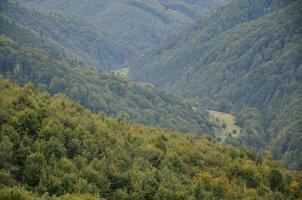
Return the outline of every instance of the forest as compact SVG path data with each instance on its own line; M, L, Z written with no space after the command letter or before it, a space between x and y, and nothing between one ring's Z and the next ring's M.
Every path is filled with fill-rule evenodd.
M18 87L11 82L1 78L0 83L1 98L0 105L1 134L0 151L1 158L0 183L0 199L100 199L169 199L173 200L192 199L299 199L302 195L302 174L288 171L277 162L273 160L269 152L260 156L256 151L245 148L236 148L213 143L210 137L199 138L193 135L185 135L157 128L130 124L121 118L110 118L103 113L93 114L82 106L66 98L61 93L51 97L48 93L38 93L33 84L27 84L22 88Z
M154 87L137 84L115 75L111 73L103 73L90 69L81 67L72 61L68 62L63 59L56 60L51 58L48 54L36 48L22 47L10 39L4 36L0 37L0 56L2 61L0 73L22 85L28 82L34 83L40 91L47 91L52 94L59 93L63 93L72 99L80 103L95 112L104 112L112 116L121 116L128 120L133 122L159 126L173 130L178 130L184 132L195 132L201 135L206 132L211 133L213 124L207 119L208 114L204 111L199 109L193 110L194 104L189 102L184 102L181 98L158 91L153 88Z
M126 42L127 46L130 46L132 50L139 55L143 53L160 42L164 38L168 37L182 30L193 22L199 19L200 16L204 16L218 7L229 2L231 0L188 0L154 0L150 1L136 0L100 0L102 1L94 0L88 2L80 0L73 0L71 4L69 0L33 0L29 1L23 0L18 0L18 2L23 2L31 7L37 7L44 11L54 13L67 13L72 16L77 20L85 20L99 29L104 30L110 35L119 41Z
M204 108L235 114L239 125L244 129L245 134L241 134L243 143L261 149L271 149L275 158L283 160L286 165L293 169L302 169L301 145L302 139L301 134L302 130L301 123L302 89L301 85L302 69L302 31L301 27L302 17L302 1L268 1L257 3L253 1L235 1L213 14L205 18L186 31L166 41L135 62L130 70L130 78L137 81L148 82L183 97L196 99Z
M241 200L289 200L302 199L302 19L302 0L108 0L1 0L0 5L0 200L97 200Z
M108 70L123 64L127 60L133 57L135 53L133 49L127 46L124 42L112 37L107 33L100 31L92 25L88 24L81 20L76 20L69 16L63 14L45 13L19 5L18 3L8 3L1 1L0 4L0 11L11 21L32 30L36 32L36 34L43 39L50 39L58 44L62 47L62 46L85 64L98 69L104 70ZM17 36L13 33L15 37Z

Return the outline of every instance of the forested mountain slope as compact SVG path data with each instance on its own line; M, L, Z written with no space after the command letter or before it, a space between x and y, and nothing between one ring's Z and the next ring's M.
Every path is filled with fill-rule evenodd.
M289 167L302 169L301 149L302 139L302 95L302 14L302 1L273 1L269 0L257 1L235 1L197 23L191 28L162 44L139 59L130 70L130 77L136 81L149 82L157 86L189 98L194 98L206 105L211 109L230 112L237 112L238 123L244 127L250 126L246 130L245 143L259 148L270 147L273 151L275 158L282 159Z
M20 24L36 32L36 36L42 39L50 39L69 50L72 53L78 56L85 64L98 69L107 70L120 66L127 60L131 58L135 55L134 50L129 47L125 42L120 41L116 38L111 36L110 35L79 19L74 19L71 17L66 15L48 14L33 9L29 9L19 4L8 1L0 1L0 12L8 18L14 23Z
M67 13L81 20L84 20L107 32L114 37L126 42L135 49L137 53L141 53L146 49L155 45L162 39L175 33L194 21L201 16L203 16L220 6L230 1L228 0L174 0L151 0L147 1L139 0L88 0L75 0L71 1L67 0L32 0L28 1L20 0L30 6L35 6L45 11L49 11L59 13Z
M29 81L35 84L39 90L50 92L52 94L59 92L66 94L70 98L80 103L95 112L102 111L112 116L121 115L133 122L155 125L173 130L191 132L195 132L199 134L212 133L212 124L209 122L207 113L198 109L194 109L194 105L186 102L181 98L156 91L153 87L136 84L116 75L109 73L104 73L84 67L77 59L70 57L68 53L64 53L64 48L61 48L50 40L38 38L36 33L5 18L0 16L0 24L2 28L0 34L6 34L0 37L0 72L7 77L23 85ZM7 36L15 37L18 42L11 40Z
M133 199L169 199L173 200L196 199L261 199L265 200L286 199L301 199L302 179L301 174L287 171L279 164L271 159L269 154L259 155L254 151L243 148L238 149L231 147L213 144L208 138L202 139L192 136L169 132L157 128L147 127L140 125L131 125L120 119L110 118L103 114L93 114L78 104L67 99L59 94L52 97L45 93L38 93L30 83L23 88L17 87L7 80L0 78L0 186L0 199L16 199L21 200L50 199L83 200L106 199L122 200Z

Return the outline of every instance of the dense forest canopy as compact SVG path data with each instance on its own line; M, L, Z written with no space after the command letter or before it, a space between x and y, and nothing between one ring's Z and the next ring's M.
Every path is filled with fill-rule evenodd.
M251 150L214 144L210 138L199 139L195 136L169 132L162 129L129 124L120 118L110 118L103 114L93 114L80 105L69 100L59 94L52 97L45 93L38 93L32 84L27 84L23 89L0 77L0 133L0 159L0 199L100 199L169 199L173 200L194 199L262 199L268 200L283 199L300 199L302 189L302 174L287 171L268 154L258 155L255 150Z
M302 1L268 1L235 1L197 23L193 27L163 43L144 56L138 59L130 70L130 77L138 81L149 82L167 90L179 94L184 97L194 98L204 106L216 110L236 113L238 124L245 128L244 142L259 149L270 148L275 158L281 159L291 168L302 168L301 144L301 125L302 120L301 103L301 98L302 34Z

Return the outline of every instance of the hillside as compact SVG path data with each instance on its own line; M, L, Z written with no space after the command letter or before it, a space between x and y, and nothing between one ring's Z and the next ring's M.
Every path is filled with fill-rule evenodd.
M122 41L121 41L107 33L96 28L79 19L74 19L68 15L56 14L47 14L34 9L28 8L16 3L9 3L5 1L0 1L0 12L7 18L14 23L21 25L36 32L36 36L43 40L52 40L63 47L83 61L85 64L98 69L107 70L118 67L135 55L134 51L129 45ZM3 26L1 28L1 32L6 31ZM15 34L11 37L17 38Z
M301 199L302 178L301 174L287 171L279 164L272 160L269 155L259 155L254 151L243 148L237 149L232 147L216 145L208 138L200 139L192 136L169 132L156 128L129 124L120 119L110 118L103 114L93 114L80 105L69 100L59 94L52 97L45 93L38 93L32 84L28 84L23 88L17 87L10 82L0 78L0 159L0 199L16 199L20 200L45 199L85 199L89 200L100 199L171 199L175 200L192 199L285 199Z
M34 0L28 1L20 0L30 7L37 7L43 11L59 13L67 13L79 20L83 20L103 30L121 41L125 41L134 49L137 54L141 54L145 50L155 45L164 38L172 35L190 24L201 16L203 16L220 6L230 1L228 0L189 0L151 0L147 1L139 0L101 0L103 1L94 0L90 1L76 0L71 1L67 0Z
M301 119L302 95L301 73L302 37L302 1L273 1L267 0L265 1L235 1L203 19L184 32L168 40L137 60L130 69L130 78L137 81L150 83L156 86L185 97L198 100L204 106L210 109L226 112L236 112L237 123L244 128L245 133L243 137L244 142L259 149L270 148L275 158L283 160L289 168L302 169L301 143L302 135Z
M117 76L112 73L104 73L87 68L74 58L69 57L68 51L65 55L61 48L50 40L42 40L38 37L36 37L36 33L23 27L0 16L0 24L3 28L2 33L17 38L18 43L3 35L0 38L0 73L22 85L28 82L34 83L40 91L47 91L53 94L59 92L64 93L70 98L95 112L101 111L106 113L111 116L122 116L129 121L134 122L152 125L156 125L165 128L186 132L195 132L200 135L212 132L212 125L208 119L208 115L205 111L199 110L193 110L194 104L186 102L181 98L163 93L156 90L152 87L138 84L131 82L120 76Z

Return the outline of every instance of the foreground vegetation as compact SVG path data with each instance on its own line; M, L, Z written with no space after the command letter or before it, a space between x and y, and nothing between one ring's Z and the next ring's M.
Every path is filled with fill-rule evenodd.
M109 118L104 113L93 114L78 104L67 99L63 95L59 94L52 97L45 93L37 93L32 84L27 84L24 88L20 88L8 81L0 78L0 159L0 199L96 199L100 197L106 199L169 199L174 200L197 199L298 199L302 194L302 174L287 171L279 164L271 159L270 154L258 155L256 151L243 148L237 148L214 144L209 137L202 139L192 135L186 135L165 131L161 129L129 124L121 118Z

